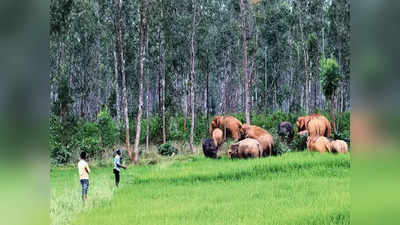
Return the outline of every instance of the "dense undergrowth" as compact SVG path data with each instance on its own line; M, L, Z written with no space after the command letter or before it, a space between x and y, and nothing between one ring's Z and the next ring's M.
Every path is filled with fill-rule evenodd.
M99 113L95 121L82 121L72 117L68 117L61 119L55 116L50 116L50 128L49 139L51 162L54 164L63 164L78 160L79 151L86 151L91 159L101 160L105 154L118 147L119 143L124 143L125 137L125 133L118 134L116 123L111 116L109 110L105 107ZM305 114L300 113L284 113L279 111L269 114L252 114L251 123L267 130L273 135L277 142L277 126L280 121L288 121L295 125L298 116ZM168 142L176 142L188 143L190 132L189 126L190 122L188 117L186 130L184 127L185 118L181 115L168 115L166 118L166 133ZM155 115L149 118L149 136L151 144L160 145L162 142L162 120L159 115ZM350 113L339 113L335 116L338 129L338 133L336 138L350 141ZM203 139L209 136L209 132L207 120L204 115L197 115L195 121L194 138L195 144L199 145ZM305 146L305 141L297 137L292 144L288 146L277 144L278 153L283 153L296 150L303 150ZM130 118L130 140L133 144L136 130L136 119ZM146 140L146 132L147 120L143 120L141 126L140 144L144 144ZM245 119L244 113L231 114L244 123ZM319 112L324 115L330 120L330 113ZM141 154L144 148L139 148Z

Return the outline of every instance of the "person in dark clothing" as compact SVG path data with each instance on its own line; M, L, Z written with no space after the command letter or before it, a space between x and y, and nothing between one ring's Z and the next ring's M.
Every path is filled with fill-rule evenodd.
M120 149L119 148L116 152L116 156L114 158L114 165L113 172L115 176L115 183L117 187L119 186L120 178L120 168L126 169L127 168L126 166L121 164L121 155L122 153Z

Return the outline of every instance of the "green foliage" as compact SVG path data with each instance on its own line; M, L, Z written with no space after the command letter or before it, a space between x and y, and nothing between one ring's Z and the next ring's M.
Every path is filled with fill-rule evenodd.
M111 116L110 112L106 106L99 112L97 116L97 120L100 138L101 138L101 146L109 148L113 147L116 143L118 134L118 130L116 124L113 120Z
M73 102L73 98L72 100L70 89L67 78L64 76L62 76L57 90L58 96L56 100L52 106L52 110L54 114L61 117L61 119L65 119L66 116L70 116L68 115L71 111L72 104Z
M69 126L66 124L62 124L56 116L50 116L49 121L49 136L50 158L52 163L67 163L70 159L72 155L71 148L74 144L73 139L74 141L73 135L75 130L73 126Z
M71 119L66 119L62 124L56 116L50 116L50 135L49 140L52 161L56 163L66 163L78 157L80 151L87 151L91 157L98 158L105 149L113 148L117 143L118 134L115 123L112 119L108 109L105 106L98 114L97 122L82 121L78 123ZM305 150L306 138L298 136L295 124L298 116L305 115L301 113L286 113L278 111L270 114L251 114L251 123L269 131L274 137L276 144L275 150L279 153L285 153L291 151ZM187 117L186 126L184 130L184 123L185 119L183 115L178 115L174 116L169 113L166 118L166 133L168 141L189 142L191 122ZM337 133L336 139L350 141L350 112L336 114ZM149 118L149 143L158 144L162 143L162 121L161 116L156 115ZM195 121L194 138L195 144L200 144L205 138L209 137L209 125L205 116L198 114ZM294 139L291 143L281 143L277 134L277 128L278 122L287 121L293 124L295 132ZM141 124L140 144L145 144L146 138L146 130L147 120L144 119ZM130 142L134 143L136 131L136 120L130 119ZM230 114L244 123L245 117L244 113ZM331 121L330 113L326 112L318 112L326 117ZM125 132L121 132L120 139L123 144L125 141ZM214 116L210 116L210 121L213 117Z
M73 0L51 0L50 3L50 33L53 34L63 33L68 26L69 18L68 18L70 13L71 13L73 2Z
M172 154L177 154L178 150L173 146L169 143L165 143L167 144L162 144L160 145L158 150L160 155L169 156L174 155Z
M307 41L307 45L310 56L310 58L314 59L317 55L319 50L318 42L318 38L316 33L312 33L309 35L309 39Z
M340 74L339 73L339 68L337 63L334 59L330 58L326 59L322 59L320 63L320 78L324 95L328 98L330 98L335 92L339 85L339 83L342 78Z
M273 137L274 143L273 152L274 152L280 155L281 154L287 153L292 151L292 150L288 144L285 141L281 140L280 135L279 137L277 128L271 128L269 131L269 132Z
M101 150L100 143L100 139L99 130L97 124L92 122L87 121L85 122L80 122L79 127L79 134L78 138L79 142L79 150L87 152L89 155L89 157L94 157L97 152Z
M300 136L296 134L294 137L293 141L290 144L290 148L296 151L301 151L306 149L307 136Z

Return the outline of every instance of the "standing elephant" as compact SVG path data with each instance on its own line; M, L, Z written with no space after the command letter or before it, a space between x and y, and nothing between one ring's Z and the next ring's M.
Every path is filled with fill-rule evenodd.
M256 140L251 138L247 138L235 144L230 145L230 148L228 152L228 157L231 158L254 158L261 157L262 153L261 152L260 143Z
M242 126L241 133L241 138L252 138L257 140L260 144L261 149L263 158L264 157L273 155L273 150L274 142L273 138L268 131L265 130L257 126L247 124L243 124Z
M294 134L293 125L289 122L283 121L285 122L280 122L278 125L278 135L282 138L289 142L293 140L294 136Z
M301 132L307 130L309 136L324 136L328 138L330 137L331 130L331 126L329 121L326 117L319 114L313 114L311 115L298 117L298 119L296 123L298 128L298 132Z
M218 149L222 143L223 141L223 131L221 129L217 128L212 132L212 136L214 143L215 147Z
M210 136L212 136L214 129L218 128L222 130L224 133L226 130L226 137L231 137L236 141L238 141L240 137L240 132L242 125L242 124L239 120L232 116L215 116L212 121L210 125L209 132L210 130Z

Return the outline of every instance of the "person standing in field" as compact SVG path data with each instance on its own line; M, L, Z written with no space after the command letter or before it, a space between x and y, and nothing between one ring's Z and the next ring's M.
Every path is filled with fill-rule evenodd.
M121 164L121 155L122 153L120 149L119 148L116 152L116 156L114 158L114 165L113 172L115 176L115 183L117 187L119 186L120 178L120 168L126 169L127 168L126 166Z
M86 163L87 157L87 156L86 152L81 152L80 156L80 160L78 163L78 168L82 190L82 201L85 202L87 198L87 194L89 185L89 177L90 169L87 162Z

